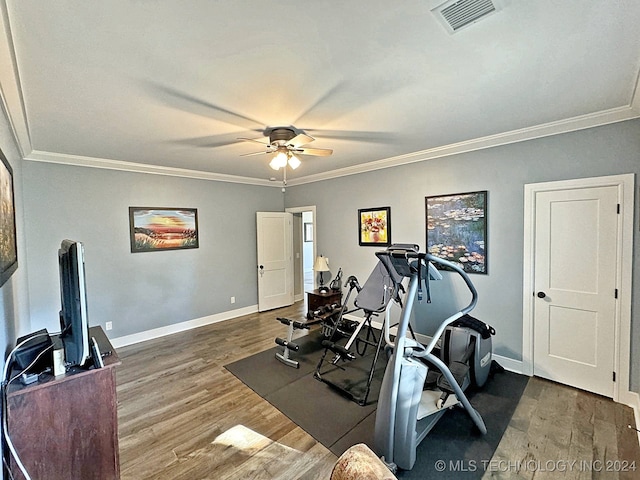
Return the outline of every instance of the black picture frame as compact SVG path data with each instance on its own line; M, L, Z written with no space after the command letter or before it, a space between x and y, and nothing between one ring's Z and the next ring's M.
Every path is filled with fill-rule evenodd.
M487 232L488 204L488 191L478 191L425 197L426 247L430 254L457 264L467 273L488 274L487 254L488 250ZM435 264L436 268L447 269L439 264Z
M391 212L390 207L378 207L374 208L358 209L358 238L360 246L374 246L379 247L391 245Z
M199 248L198 217L196 208L139 207L129 207L130 244L132 253L172 250Z
M15 207L15 201L13 179L13 170L3 152L0 150L0 194L0 287L5 284L18 267Z

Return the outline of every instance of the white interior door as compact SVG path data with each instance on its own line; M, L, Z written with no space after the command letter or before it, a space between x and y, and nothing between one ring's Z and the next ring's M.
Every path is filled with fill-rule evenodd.
M257 248L258 306L259 312L293 304L294 300L293 244L293 223L292 214L287 212L257 212Z
M534 291L534 374L546 378L610 397L614 396L614 381L616 309L616 282L618 233L618 190L616 186L604 186L540 192L535 195Z

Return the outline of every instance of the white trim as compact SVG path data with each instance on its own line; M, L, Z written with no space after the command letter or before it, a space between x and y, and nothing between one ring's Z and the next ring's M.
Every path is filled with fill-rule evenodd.
M288 185L293 186L367 172L470 152L566 133L624 121L640 117L640 111L630 106L620 107L529 127L478 138L434 148L344 168L322 173L289 180Z
M258 312L258 305L247 306L242 308L187 321L141 332L112 339L110 341L114 348L118 348L129 345L158 338L208 325Z
M313 236L312 241L313 245L313 249L312 266L314 262L317 255L317 245L316 210L316 205L309 205L311 206L291 207L285 208L285 212L292 213L292 214L297 213L312 212L312 226ZM302 288L303 292L300 299L304 299L304 262L301 262ZM316 287L316 280L314 274L314 290ZM305 238L301 238L302 243Z
M61 164L131 172L171 176L232 183L237 183L273 187L273 182L256 178L239 176L171 167L114 160L76 155L63 154L34 150L23 158L29 161Z
M419 162L511 144L620 122L640 117L639 96L636 90L629 105L610 109L570 118L478 138L361 164L312 175L287 180L288 186L295 186ZM29 148L24 160L81 166L180 177L282 188L281 184L260 178L247 177L130 162L33 150Z
M22 156L31 150L31 135L25 107L24 94L19 70L11 24L6 0L0 3L0 36L7 41L0 42L0 62L4 66L11 65L0 73L0 102L5 113L18 150Z
M614 401L628 404L630 389L631 296L633 260L633 223L635 174L622 174L609 176L530 184L524 185L524 215L523 296L523 359L522 372L529 376L533 375L533 278L534 270L533 266L535 226L535 196L538 192L601 186L618 186L619 200L621 207L618 237L618 254L616 259L617 271L617 287L619 291L615 322L616 326L614 367L617 374L613 397Z
M627 397L628 402L621 402L625 403L632 408L634 412L635 428L637 432L638 439L639 445L640 443L640 427L640 397L637 393L633 392L628 392L628 399Z

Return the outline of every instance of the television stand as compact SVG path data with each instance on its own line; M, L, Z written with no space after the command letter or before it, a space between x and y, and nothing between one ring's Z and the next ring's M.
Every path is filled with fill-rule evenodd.
M28 385L15 381L9 387L7 394L7 418L10 437L29 475L35 479L51 479L116 480L120 478L119 467L117 410L115 368L121 362L101 327L90 327L89 337L95 337L101 352L112 351L111 355L104 358L104 368L80 369L56 377L43 374L38 382ZM12 457L11 466L14 478L19 479L24 478Z

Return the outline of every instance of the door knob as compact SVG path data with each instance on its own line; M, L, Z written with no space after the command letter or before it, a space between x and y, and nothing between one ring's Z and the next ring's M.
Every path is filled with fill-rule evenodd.
M541 291L537 293L537 297L542 299L546 297L546 296L545 292Z

